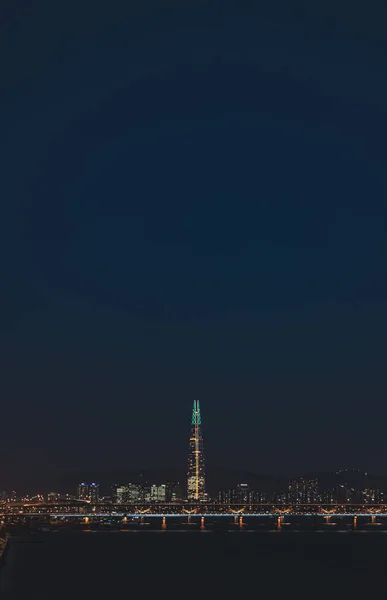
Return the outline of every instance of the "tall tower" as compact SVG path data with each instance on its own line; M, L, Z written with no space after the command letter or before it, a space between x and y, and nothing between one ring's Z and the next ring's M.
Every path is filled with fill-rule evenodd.
M201 427L201 418L200 405L198 400L194 400L193 405L191 427L191 432L189 448L188 468L187 481L187 496L189 501L205 501L205 475L202 432Z

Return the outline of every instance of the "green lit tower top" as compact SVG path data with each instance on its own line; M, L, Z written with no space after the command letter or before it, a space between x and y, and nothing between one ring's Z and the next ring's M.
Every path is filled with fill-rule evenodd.
M187 483L187 497L189 501L205 501L205 470L204 465L203 442L201 427L201 417L200 404L198 400L194 400L193 404L191 426L191 432L189 448Z
M192 425L201 425L201 421L200 406L199 400L195 400L193 401L192 418Z

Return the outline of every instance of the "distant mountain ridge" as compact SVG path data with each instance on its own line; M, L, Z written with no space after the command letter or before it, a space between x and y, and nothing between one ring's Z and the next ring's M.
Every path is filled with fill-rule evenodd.
M353 488L358 490L371 489L377 489L381 491L387 491L387 477L374 474L354 469L343 469L333 472L310 472L303 475L304 478L318 478L320 490L326 490L333 489L339 486L343 486L350 489Z

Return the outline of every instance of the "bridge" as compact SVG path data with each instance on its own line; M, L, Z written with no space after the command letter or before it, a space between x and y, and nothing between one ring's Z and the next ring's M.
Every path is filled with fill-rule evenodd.
M312 519L315 525L319 523L329 525L343 519L352 523L353 528L357 528L358 518L362 523L381 524L387 526L387 505L365 504L357 505L343 504L339 505L309 504L300 505L268 504L171 503L140 504L92 504L83 500L58 503L20 503L12 502L0 504L0 520L2 524L29 523L37 522L48 525L74 523L90 526L94 524L113 523L124 525L136 522L140 524L161 521L162 527L166 528L167 520L171 523L174 521L197 524L204 528L205 522L214 523L218 519L225 523L231 518L231 522L242 527L247 523L273 519L277 529L281 529L286 523L294 522L295 518ZM383 523L380 519L386 519Z
M0 503L0 517L21 515L26 516L58 515L86 516L105 516L109 515L122 516L168 516L180 517L190 515L220 517L234 515L248 515L252 517L286 515L324 516L331 515L352 516L356 515L361 516L372 515L387 516L387 504L251 504L189 503L134 503L126 504L100 503L94 504L84 501L71 501L56 503L24 503L16 502Z

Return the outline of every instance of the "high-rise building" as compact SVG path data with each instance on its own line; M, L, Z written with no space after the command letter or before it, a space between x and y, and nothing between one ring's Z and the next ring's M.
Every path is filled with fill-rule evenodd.
M142 494L142 487L140 484L130 483L126 485L116 486L115 491L115 501L118 503L135 503L143 501Z
M141 500L141 485L139 484L133 483L129 483L127 486L127 493L128 495L127 500L129 503L142 501Z
M166 485L166 499L165 497L166 502L170 503L181 502L182 500L182 496L183 496L180 484L178 481L168 481Z
M89 500L89 486L87 483L83 482L78 485L77 494L77 499L80 500Z
M99 484L95 483L91 483L89 487L89 498L91 502L91 503L95 504L98 503L99 499Z
M237 485L237 501L243 503L249 503L251 500L251 491L248 484L244 483L241 483Z
M150 500L153 502L165 502L166 498L166 487L165 483L160 485L151 485Z
M83 482L78 485L77 492L77 499L80 500L89 501L94 504L99 501L99 484L95 483L88 484L88 483Z
M201 426L201 418L200 405L198 400L194 400L193 404L189 450L187 481L187 497L189 501L204 501L206 496L205 493L205 473L203 447L203 442Z
M127 490L126 486L116 486L115 489L114 497L114 501L120 504L126 502L127 500Z
M313 504L320 501L320 497L318 487L318 479L307 479L301 478L299 479L290 481L288 489L288 499L290 503L295 504Z
M215 497L217 502L224 504L258 504L267 502L267 494L250 488L249 484L241 483L236 488L220 489Z
M144 503L149 503L151 500L151 490L152 486L151 485L147 483L142 483L144 484L140 484L140 493L139 500Z

